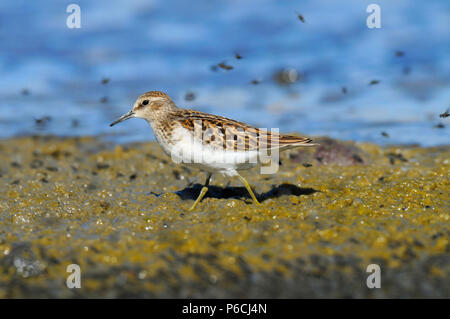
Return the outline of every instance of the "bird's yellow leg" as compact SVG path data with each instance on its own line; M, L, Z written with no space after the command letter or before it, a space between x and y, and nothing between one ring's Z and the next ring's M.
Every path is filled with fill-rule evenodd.
M190 207L189 211L190 211L194 210L198 203L202 200L206 193L207 193L210 179L212 174L209 174L208 172L207 178L205 184L204 188L203 186L200 193L193 205Z
M251 197L256 205L261 205L259 201L258 201L249 184L245 178L240 175L237 175L248 191Z
M208 191L208 187L204 186L201 190L201 191L198 197L194 203L190 208L189 211L190 211L194 210L197 205L203 198L207 192Z

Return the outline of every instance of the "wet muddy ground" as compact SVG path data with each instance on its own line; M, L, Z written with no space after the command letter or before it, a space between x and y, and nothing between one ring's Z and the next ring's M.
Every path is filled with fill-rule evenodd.
M0 141L0 298L148 297L153 298L174 297L293 298L342 297L428 297L449 298L450 276L450 212L449 189L450 147L381 147L372 144L346 143L324 138L320 147L290 151L282 154L282 165L277 175L260 175L258 168L242 173L253 186L262 203L262 207L255 206L238 180L214 175L210 191L194 212L187 211L200 190L204 179L204 173L173 164L156 143L131 144L118 146L90 138L23 137ZM369 289L366 284L368 264L379 264L381 271L381 289ZM69 289L66 285L69 264L78 264L81 269L81 288Z

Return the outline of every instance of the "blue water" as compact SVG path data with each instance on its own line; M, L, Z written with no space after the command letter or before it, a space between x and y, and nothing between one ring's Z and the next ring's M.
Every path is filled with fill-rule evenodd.
M97 135L119 142L150 140L154 138L151 130L143 120L131 120L112 128L107 126L113 119L129 110L137 96L148 90L161 90L169 94L179 106L192 108L233 118L266 128L277 127L284 132L299 132L311 135L326 135L347 140L368 141L380 143L417 143L424 146L448 144L450 120L438 118L450 105L450 0L418 1L306 0L302 1L260 0L181 0L73 1L81 6L81 29L69 29L66 25L66 7L71 1L49 1L1 0L0 5L0 138L27 134ZM381 8L381 29L369 29L366 25L366 6L376 2ZM301 80L290 85L279 85L274 80L274 73L284 68L297 70ZM234 69L212 71L211 66L224 61ZM194 92L196 97L194 101L185 101L186 92ZM244 56L240 61L234 58L235 51ZM305 23L298 21L297 12L303 15ZM103 86L101 80L106 77L111 81ZM381 81L376 85L367 85L374 79ZM37 125L35 119L50 118ZM404 56L396 56L396 51L404 51ZM250 84L255 79L262 81L257 85ZM382 137L381 132L387 132L390 137ZM438 123L444 124L444 128L435 128ZM99 100L107 96L105 104Z

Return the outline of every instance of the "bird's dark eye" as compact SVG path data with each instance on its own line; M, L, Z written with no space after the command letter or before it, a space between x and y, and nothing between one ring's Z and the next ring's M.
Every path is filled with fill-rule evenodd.
M149 101L150 100L144 100L142 103L142 105L148 105Z

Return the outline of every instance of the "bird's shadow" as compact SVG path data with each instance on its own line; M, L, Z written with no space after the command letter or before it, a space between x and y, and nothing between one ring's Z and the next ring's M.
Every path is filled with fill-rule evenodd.
M292 195L296 196L305 195L310 195L319 191L312 188L302 188L292 184L282 184L277 186L273 185L271 189L267 192L259 194L255 193L257 199L261 202L271 198L277 198L284 195ZM222 187L210 185L206 194L205 197L221 199L242 198L251 199L250 195L245 187ZM176 192L176 194L183 200L194 200L198 197L203 185L199 184L195 184L184 189Z

